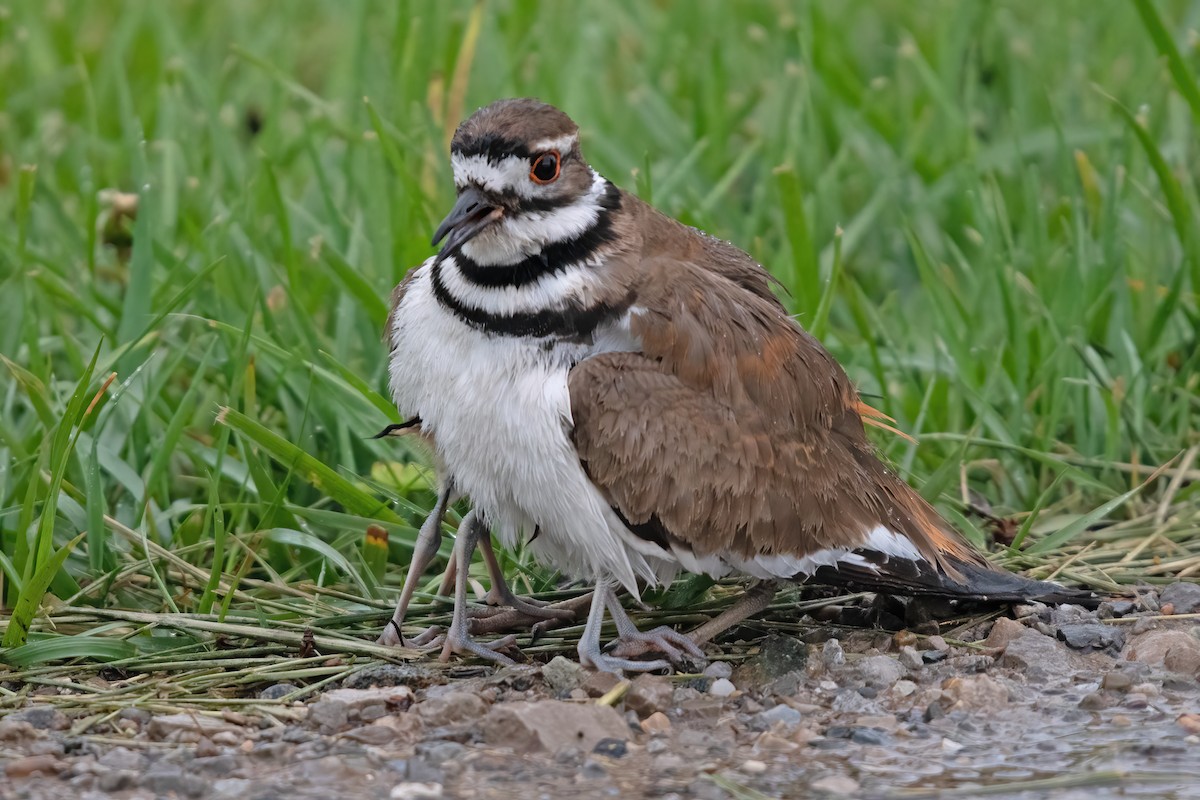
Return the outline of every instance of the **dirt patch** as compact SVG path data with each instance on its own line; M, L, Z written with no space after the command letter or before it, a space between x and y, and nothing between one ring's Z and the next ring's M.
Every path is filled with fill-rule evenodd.
M1185 615L1165 616L1152 592L1139 601L1106 604L1096 613L1073 607L1018 606L1014 618L982 623L953 640L828 627L815 621L800 634L729 644L700 674L619 678L590 673L567 659L458 677L412 665L374 665L324 693L266 715L235 710L157 713L133 707L98 718L60 712L46 687L0 721L0 796L7 798L476 798L650 797L683 798L969 796L986 786L990 797L1200 797L1200 620ZM267 687L264 698L285 697L294 686ZM1173 590L1182 607L1192 595Z

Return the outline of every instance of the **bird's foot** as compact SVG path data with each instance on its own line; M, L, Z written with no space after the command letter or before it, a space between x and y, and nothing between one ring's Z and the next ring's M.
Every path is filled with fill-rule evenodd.
M631 672L646 672L669 671L673 669L671 662L665 659L639 660L614 656L603 652L599 646L592 646L581 643L579 650L580 664L586 667L590 667L598 671L619 674L626 671Z
M545 601L541 601L530 598L523 598L516 595L504 584L494 584L484 601L489 605L501 611L509 609L527 617L537 620L566 619L574 619L575 611L569 608L560 608Z
M452 654L463 655L472 655L503 666L510 666L516 664L514 660L500 651L516 645L516 636L510 634L499 639L487 642L478 642L465 630L456 629L453 625L445 636L440 658L442 662L449 661Z
M400 624L392 618L385 626L380 636L377 638L376 643L383 646L403 646L405 643L400 628Z
M691 639L667 626L662 626L645 632L637 631L624 633L610 645L609 650L614 656L623 659L632 659L650 652L660 652L673 664L677 664L684 660L685 655L698 659L704 659L704 653Z
M498 633L521 629L531 629L534 641L543 633L574 621L580 613L586 610L592 599L592 592L543 607L537 607L537 613L531 614L521 609L509 607L503 608L478 609L479 613L471 613L470 632L474 634Z

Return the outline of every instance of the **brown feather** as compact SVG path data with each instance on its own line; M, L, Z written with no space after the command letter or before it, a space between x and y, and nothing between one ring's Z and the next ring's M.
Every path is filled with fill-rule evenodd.
M831 547L855 547L878 525L907 536L924 556L951 575L953 559L985 564L913 489L883 465L865 434L864 422L904 436L882 420L894 421L861 401L846 374L821 344L792 319L771 291L766 271L737 249L700 235L630 198L621 205L629 227L641 235L625 237L626 250L609 258L613 287L633 287L637 312L630 325L643 344L641 353L609 353L582 361L570 374L574 442L591 478L632 525L654 524L701 556L732 551L743 557L778 554L800 556Z

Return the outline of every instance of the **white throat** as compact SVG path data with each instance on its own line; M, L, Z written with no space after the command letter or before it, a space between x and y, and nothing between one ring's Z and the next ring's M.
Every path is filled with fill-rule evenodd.
M605 178L592 170L592 183L588 190L573 203L546 211L528 211L514 217L504 217L490 229L466 243L462 248L464 255L483 266L497 266L514 264L539 252L548 245L578 237L594 225L603 211L601 203L607 184ZM460 179L457 165L455 171L456 182ZM522 173L522 180L528 184L527 174Z

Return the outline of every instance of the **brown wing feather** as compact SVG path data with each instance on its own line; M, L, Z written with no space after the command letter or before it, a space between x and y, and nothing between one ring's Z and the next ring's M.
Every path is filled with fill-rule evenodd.
M865 434L858 396L843 370L814 338L801 329L777 303L687 262L661 258L643 265L638 305L647 309L633 318L633 330L643 341L642 353L611 353L588 359L573 368L569 383L576 447L590 475L618 510L635 525L654 521L701 555L731 549L741 555L774 554L803 555L830 546L856 546L870 530L881 524L908 537L925 556L952 573L951 558L979 563L979 556L906 484L881 463Z

